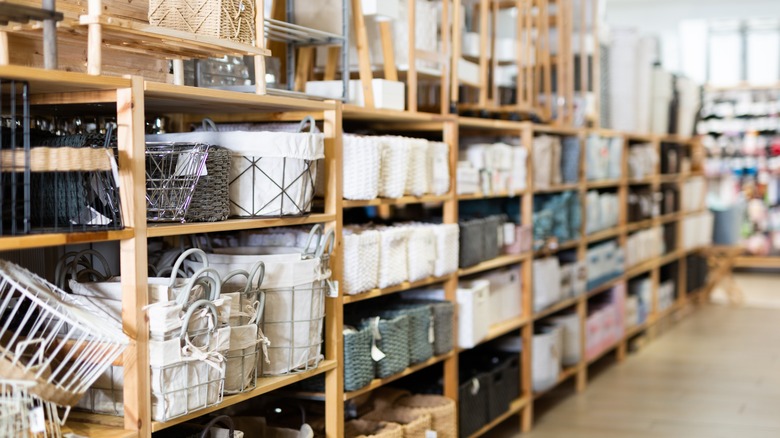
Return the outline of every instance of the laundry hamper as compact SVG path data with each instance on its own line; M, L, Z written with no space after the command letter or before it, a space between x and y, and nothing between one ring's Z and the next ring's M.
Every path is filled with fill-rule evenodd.
M203 173L196 184L185 218L186 222L210 222L226 220L230 214L229 191L229 174L231 163L230 150L217 146L211 146L208 151Z
M431 414L432 420L432 429L437 432L439 438L457 438L457 420L456 403L452 400L446 397L437 395L412 395L398 399L394 406L410 408L415 411Z
M380 242L381 236L379 231L357 227L344 227L343 238L343 250L344 264L342 286L345 294L351 295L377 288L379 275Z
M416 364L424 361L432 357L433 353L433 327L431 321L431 312L429 306L424 304L420 305L416 304L391 304L388 310L384 310L378 313L384 318L393 318L403 315L408 317L409 323L409 332L408 343L410 364Z
M384 357L378 360L375 359L375 375L379 378L384 378L399 373L405 369L410 365L409 346L409 339L410 333L409 326L409 318L405 315L401 315L391 319L376 317L361 320L360 329L369 328L372 332L374 345L381 351Z
M343 198L351 200L369 200L377 198L379 194L380 167L382 152L382 144L378 137L364 136L345 134L343 138Z
M399 424L385 421L371 421L363 419L357 419L345 422L344 427L344 434L345 438L404 438L404 433L402 428Z
M432 419L430 414L417 411L407 408L388 406L382 406L361 417L363 420L376 421L385 421L400 424L402 429L404 438L425 438L427 431L431 429L431 425Z
M0 259L0 322L0 366L4 377L9 379L34 381L35 385L29 388L29 392L61 406L73 406L96 379L122 354L128 343L127 337L119 330L101 318L84 311L71 297L55 286L25 269Z
M208 145L200 143L174 143L146 142L146 181L147 221L184 221L196 185L203 171L208 152Z
M232 40L251 45L255 39L255 2L238 0L197 0L193 1L179 0L150 0L148 7L148 20L151 25L206 36ZM257 20L263 20L263 11L257 11Z
M35 382L23 380L10 380L0 379L0 437L58 438L62 437L56 404L41 399L30 392L31 387L35 385Z
M149 340L149 353L151 373L151 401L152 418L156 421L166 421L222 402L225 373L224 356L217 351L218 345L216 323L218 316L216 307L209 300L201 300L191 305L182 319L182 327L179 338L159 341ZM196 312L204 312L211 321L205 330L189 330L191 318Z

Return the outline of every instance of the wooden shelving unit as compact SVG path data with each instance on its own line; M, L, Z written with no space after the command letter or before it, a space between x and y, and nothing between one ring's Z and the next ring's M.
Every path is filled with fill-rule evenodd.
M358 302L369 306L372 299L432 285L445 289L445 298L454 302L458 280L504 267L517 266L522 280L522 313L518 317L494 323L482 344L512 333L522 337L522 392L510 409L472 436L483 436L506 419L519 414L524 432L532 428L534 400L545 395L531 393L531 341L535 324L553 314L572 308L580 315L583 329L589 299L641 274L650 273L656 296L660 266L677 261L681 273L685 271L685 257L699 249L673 248L665 255L628 268L624 274L579 296L569 298L534 314L532 260L571 250L583 261L589 244L613 238L624 246L627 234L656 225L680 223L689 213L676 213L628 225L626 212L621 210L617 227L584 236L584 223L581 238L535 252L501 256L451 274L369 291L362 294L327 299L324 360L317 369L287 376L259 379L257 389L240 395L226 396L220 405L163 423L151 422L149 369L144 308L147 303L147 238L322 223L336 230L332 267L334 279L341 280L344 267L341 234L345 210L364 207L390 208L412 204L434 204L441 207L445 224L459 221L459 201L500 199L519 203L520 225L532 225L534 195L573 190L582 196L583 220L586 209L584 195L588 189L615 189L623 201L631 185L646 184L656 187L663 182L682 182L691 175L653 176L639 182L627 180L585 181L583 161L580 182L540 190L533 187L532 169L528 173L528 189L517 193L455 195L455 173L460 135L515 135L529 150L535 134L587 136L603 131L536 125L524 122L463 118L446 115L365 109L337 103L197 88L143 81L139 77L115 78L19 67L0 66L0 77L31 81L34 106L74 107L87 112L98 101L100 112L115 112L119 124L120 172L125 230L107 232L47 234L0 238L0 251L118 240L121 250L121 276L128 281L123 283L124 328L133 341L125 356L125 418L74 414L67 426L78 434L106 438L149 437L151 433L240 402L287 388L291 384L316 375L325 375L325 408L327 437L343 437L344 402L435 365L443 367L444 395L457 400L460 349L430 359L384 379L376 379L360 390L345 393L343 385L343 316L345 307ZM322 122L326 143L324 208L304 217L232 220L212 223L147 224L144 194L144 123L146 116L171 115L178 120L197 121L206 116L222 121L296 120L307 114ZM445 195L345 202L341 195L341 144L342 124L379 131L417 133L441 139L451 146L451 192ZM648 321L626 330L624 338L608 350L624 351L627 341L683 308L687 303L682 274L676 304L662 312L654 305ZM579 364L561 371L559 384L575 376L578 390L586 389L588 364L584 357ZM645 139L644 136L624 135L626 139ZM659 137L648 136L646 140L658 143ZM674 140L691 145L685 138ZM184 121L177 127L186 128Z

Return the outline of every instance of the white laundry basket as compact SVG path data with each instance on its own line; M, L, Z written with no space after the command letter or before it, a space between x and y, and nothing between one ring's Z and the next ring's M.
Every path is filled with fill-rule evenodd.
M292 133L288 132L238 131L208 131L147 136L148 141L197 141L205 144L222 146L230 150L232 158L229 178L230 216L245 217L293 216L309 214L312 206L317 178L318 160L324 159L324 135L314 132L314 123L309 116L301 122L300 127L311 126L310 132Z
M382 153L382 143L379 137L363 136L344 134L343 139L343 198L351 200L370 200L379 197L380 168Z

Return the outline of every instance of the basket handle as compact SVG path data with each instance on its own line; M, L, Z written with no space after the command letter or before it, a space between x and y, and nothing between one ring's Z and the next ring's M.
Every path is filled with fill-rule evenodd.
M317 252L317 248L322 240L322 238L324 231L322 225L318 223L313 226L309 233L306 244L304 248L304 254L309 255L313 255ZM317 236L317 239L315 247L311 248L312 243L315 235Z
M169 287L174 287L176 280L176 276L182 264L190 255L195 254L199 256L202 263L204 267L209 267L208 260L206 253L202 250L197 248L192 248L183 252L177 259L172 269Z
M206 296L204 299L211 301L217 300L220 296L222 284L218 272L214 268L204 267L199 270L191 277L186 285L176 297L176 303L184 307L189 299L193 288L196 286L202 286L206 292Z
M227 427L229 431L228 436L229 438L233 438L235 430L234 424L232 418L226 415L219 415L210 420L204 427L204 428L200 435L200 438L207 438L211 435L209 433L211 428L219 424Z
M230 280L234 278L234 277L241 276L245 278L248 285L249 273L245 270L241 269L237 269L228 273L222 280L223 284L227 284ZM247 289L245 285L244 291L245 293Z
M215 123L212 119L208 118L204 118L202 121L202 126L204 131L209 131L218 132L218 129Z
M305 133L307 124L309 127L309 133L311 134L315 133L316 123L312 116L305 116L301 121L298 127L298 133Z
M218 318L218 313L215 305L210 300L198 300L190 306L182 319L182 328L180 334L180 339L185 339L188 333L188 328L192 315L200 308L204 308L212 313L214 323L213 326L208 329L209 333L213 333L216 329Z
M265 277L265 265L263 261L259 261L254 264L247 277L248 281L245 290L245 292L255 289L260 289ZM252 283L256 283L254 287Z
M332 252L335 241L335 234L333 229L330 229L321 243L317 250L315 257L321 258L324 253L330 254Z
M259 324L264 312L265 300L266 296L264 291L260 291L258 295L258 305L255 313L253 317L249 322L251 324ZM268 353L263 353L266 354Z
M115 128L115 123L113 122L109 122L105 123L106 131L103 148L107 149L110 147L111 143L111 139L113 132Z

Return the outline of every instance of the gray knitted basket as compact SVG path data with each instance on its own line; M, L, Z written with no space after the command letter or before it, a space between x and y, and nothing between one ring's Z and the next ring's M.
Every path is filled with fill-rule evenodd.
M378 378L384 378L399 373L408 367L410 363L409 350L409 318L405 315L401 315L396 317L388 319L379 318L378 331L382 338L375 341L377 346L387 357L375 363L375 373ZM361 324L361 328L366 327L370 328L370 319L364 319Z
M226 220L230 212L229 193L229 174L231 162L230 151L224 147L210 146L205 164L207 175L203 175L199 178L193 193L185 218L186 222L212 222Z
M366 386L373 380L375 371L373 361L371 356L372 334L370 327L365 327L354 333L344 333L344 387L345 391L352 391L357 390Z
M393 318L399 316L407 316L409 319L409 329L408 344L410 363L415 364L425 361L433 356L433 346L430 341L431 315L431 311L429 306L425 304L392 304L388 310L380 312L380 316L388 318Z
M453 339L452 335L453 331L454 305L451 301L425 300L418 300L404 300L404 303L422 305L427 305L431 309L434 330L433 354L440 355L450 352L453 348Z

